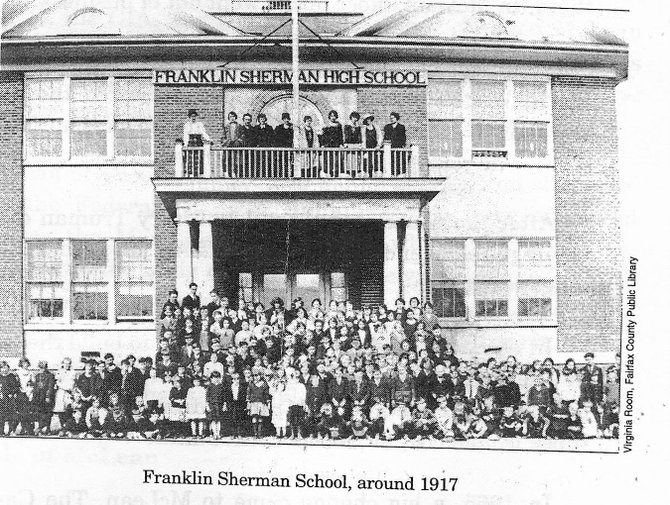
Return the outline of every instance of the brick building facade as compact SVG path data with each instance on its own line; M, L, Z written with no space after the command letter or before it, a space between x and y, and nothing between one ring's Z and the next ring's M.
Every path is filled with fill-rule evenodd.
M301 46L301 66L310 69L350 69L353 59L365 72L419 72L425 81L409 85L313 83L301 87L301 105L323 125L331 108L338 111L343 124L352 110L375 117L379 130L396 111L407 130L407 148L368 150L359 147L335 151L230 150L221 141L228 112L268 113L274 126L289 103L290 85L275 82L266 84L157 83L155 70L222 68L237 70L289 69L288 32L279 30L269 42L249 34L251 27L275 27L287 19L285 13L184 13L178 38L160 32L161 13L154 24L120 26L121 39L74 24L62 25L63 17L46 10L28 19L4 15L0 82L2 203L0 357L56 360L82 351L147 354L153 351L157 318L169 290L195 280L206 291L215 286L232 299L265 300L272 294L348 298L360 306L416 296L434 303L444 331L460 355L560 359L592 349L606 362L619 347L621 316L620 248L615 89L627 72L627 45L613 35L624 12L540 9L536 14L548 21L567 14L610 35L597 37L593 29L539 40L522 8L432 5L432 21L418 15L419 6L396 6L375 14L328 13L304 15L306 22L323 35ZM178 142L190 108L197 109L213 144L193 150ZM330 164L341 172L323 178L311 172ZM198 178L190 171L195 156L203 156ZM273 176L256 171L268 159ZM323 248L333 236L345 245Z

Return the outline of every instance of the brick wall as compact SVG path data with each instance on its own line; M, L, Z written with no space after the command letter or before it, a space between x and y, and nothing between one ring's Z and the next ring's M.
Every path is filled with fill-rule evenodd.
M187 111L191 108L197 109L208 133L214 142L214 147L220 146L223 121L223 88L219 86L197 86L155 86L154 109L155 177L174 177L174 140L183 136L183 126L187 119ZM177 238L176 225L171 218L160 197L155 195L155 245L156 267L156 312L158 316L170 289L175 288L176 278L176 244ZM181 292L187 288L179 286ZM209 294L202 294L206 300Z
M16 72L0 72L0 151L2 155L0 162L0 214L3 220L2 231L0 235L0 285L2 289L0 295L0 358L17 358L23 355L23 308L22 272L23 240L22 157L23 106L23 74Z
M609 79L557 77L552 82L554 140L556 167L555 191L556 205L556 239L558 306L558 352L595 351L613 351L618 349L620 336L621 306L619 203L619 180L617 166L617 147L615 105L615 82Z
M400 122L406 125L408 144L418 145L420 149L420 168L423 176L428 176L427 165L428 159L426 149L428 143L427 138L428 132L426 87L404 87L400 86L378 87L372 87L358 88L358 103L359 111L363 114L371 114L375 116L375 122L380 131L389 121L390 112L398 112L401 117Z

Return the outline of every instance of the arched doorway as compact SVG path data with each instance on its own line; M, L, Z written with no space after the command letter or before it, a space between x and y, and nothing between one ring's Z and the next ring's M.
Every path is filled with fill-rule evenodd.
M260 111L268 117L268 124L275 126L281 123L281 118L283 113L287 112L291 115L293 123L301 126L304 116L308 115L312 117L313 121L312 126L316 132L320 132L323 128L324 122L323 116L318 108L314 103L303 97L299 98L300 110L298 118L293 117L292 111L293 105L293 100L291 95L286 95L275 98L266 103Z

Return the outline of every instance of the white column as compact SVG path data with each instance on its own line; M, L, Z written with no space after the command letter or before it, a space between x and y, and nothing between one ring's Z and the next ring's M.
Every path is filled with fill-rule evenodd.
M395 301L399 296L399 260L397 222L385 222L384 227L384 301L389 308L394 307Z
M189 221L177 220L177 257L176 288L181 298L188 291L188 285L192 280L191 232Z
M403 296L408 303L411 297L417 297L422 301L421 284L421 264L419 244L419 227L417 221L408 221L406 227L405 238L403 244Z
M203 221L199 221L199 237L198 260L199 265L198 272L199 277L197 281L199 288L201 299L205 300L214 285L213 252L213 244L212 225L211 221Z
M182 139L178 139L175 143L175 177L180 178L184 177L183 143Z

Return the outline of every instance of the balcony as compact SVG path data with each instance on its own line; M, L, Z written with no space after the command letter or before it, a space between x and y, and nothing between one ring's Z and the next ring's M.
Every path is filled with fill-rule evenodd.
M380 149L350 148L314 148L310 149L292 148L241 147L213 148L207 143L201 147L185 147L179 139L175 145L175 178L238 179L327 179L414 178L420 178L419 155L418 146L398 149L386 144Z

